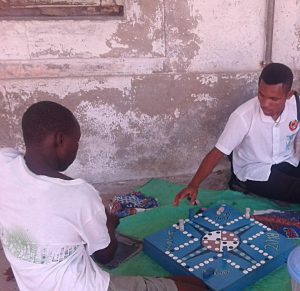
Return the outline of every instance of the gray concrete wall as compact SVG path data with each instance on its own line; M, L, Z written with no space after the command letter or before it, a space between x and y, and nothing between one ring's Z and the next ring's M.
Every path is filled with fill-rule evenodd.
M39 100L53 100L61 103L73 110L82 127L82 138L77 159L67 172L74 177L81 176L94 183L186 174L194 172L205 153L214 145L230 113L235 107L256 94L258 76L265 53L265 35L266 1L258 0L246 1L230 0L226 1L212 0L124 0L125 14L122 18L109 17L95 20L66 20L54 21L20 20L0 21L0 140L0 146L10 146L23 148L20 126L21 115L30 104ZM300 63L300 1L294 0L276 1L274 30L273 61L284 62L296 72L295 88L300 87L299 77Z

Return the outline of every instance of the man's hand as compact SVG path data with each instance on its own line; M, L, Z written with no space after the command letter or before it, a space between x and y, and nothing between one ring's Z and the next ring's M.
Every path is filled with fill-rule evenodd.
M114 231L116 229L120 222L119 218L115 215L111 213L106 209L105 210L107 218L107 224L106 222L107 227L109 230L110 231Z
M219 150L215 147L205 156L205 157L201 163L196 173L190 183L189 183L188 187L179 192L175 198L174 202L174 206L178 206L181 201L185 198L189 198L191 199L190 203L191 205L195 205L196 199L198 192L198 190L201 184L212 171L220 161L223 158L224 154Z
M95 261L101 264L105 264L112 260L114 256L118 246L118 243L115 234L115 230L119 224L119 218L115 215L109 212L109 210L105 209L106 214L107 218L106 224L110 238L110 244L104 249L99 250L95 252L94 252L92 256Z
M191 205L195 205L196 200L198 193L198 188L193 186L188 186L177 194L173 203L175 207L176 206L177 207L182 200L186 198L190 198L190 203Z
M6 269L4 273L3 273L5 277L6 282L7 281L10 281L14 279L14 275L12 270L10 266L8 269Z

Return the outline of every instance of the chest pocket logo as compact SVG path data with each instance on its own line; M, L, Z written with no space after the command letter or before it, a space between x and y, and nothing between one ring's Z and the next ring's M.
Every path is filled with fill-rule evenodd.
M298 120L293 120L291 121L290 121L289 125L289 129L292 131L296 130L298 126L299 123Z

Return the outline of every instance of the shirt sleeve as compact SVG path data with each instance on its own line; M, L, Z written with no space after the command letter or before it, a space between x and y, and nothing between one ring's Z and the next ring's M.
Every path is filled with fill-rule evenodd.
M248 131L245 120L238 114L234 111L230 116L226 125L224 129L215 146L219 150L226 155L228 155L242 142Z
M88 255L92 255L95 251L106 248L109 244L110 242L110 238L107 227L106 226L106 216L104 212L104 216L101 210L95 214L93 218L84 225L84 234L83 232L85 242L87 243L86 247Z
M106 248L110 242L110 238L106 224L107 219L104 206L100 197L97 191L93 189L95 191L89 191L86 196L87 201L82 209L81 218L80 235L82 239L86 245L87 252L90 256L96 251Z

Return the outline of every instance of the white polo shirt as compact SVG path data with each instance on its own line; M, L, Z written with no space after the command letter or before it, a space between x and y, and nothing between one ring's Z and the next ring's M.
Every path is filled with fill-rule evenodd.
M250 180L259 181L267 181L270 174L272 165L283 162L287 162L297 167L300 159L296 156L295 145L295 140L299 138L299 125L295 126L295 122L297 119L297 108L294 96L287 100L284 110L276 122L269 116L264 115L257 97L251 99L240 106L231 114L223 132L217 141L216 148L228 156L233 150L233 170L238 179L242 181Z

